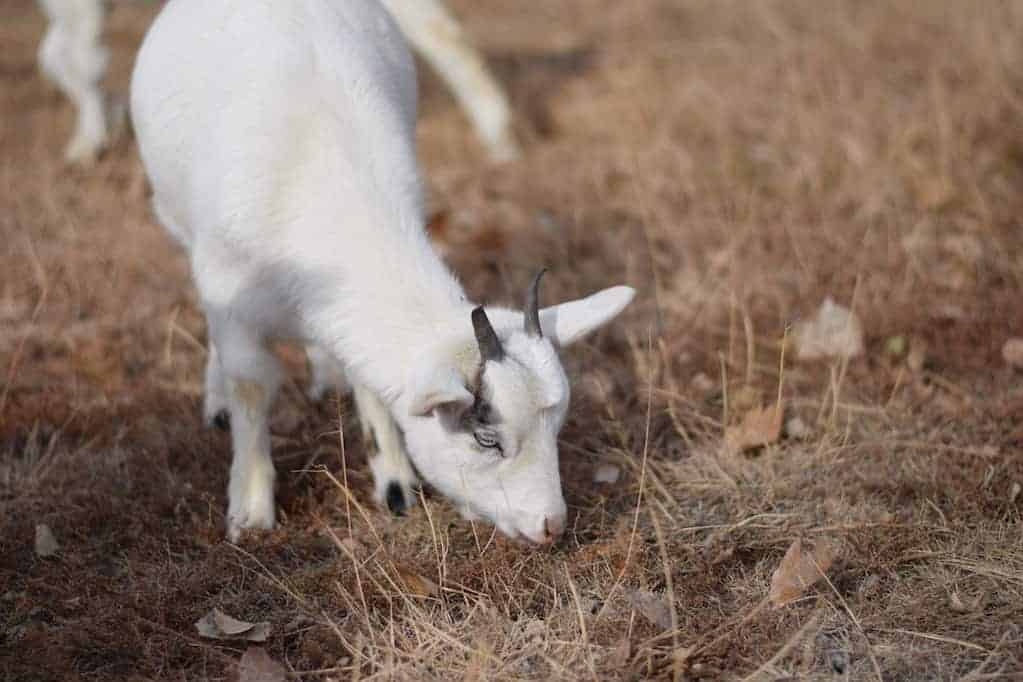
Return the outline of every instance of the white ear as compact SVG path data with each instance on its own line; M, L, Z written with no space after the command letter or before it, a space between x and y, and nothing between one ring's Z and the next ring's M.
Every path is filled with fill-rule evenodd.
M541 328L545 337L549 337L558 346L570 345L603 325L615 317L631 302L635 295L635 290L627 286L617 286L603 290L585 298L579 299L542 309L540 313Z
M474 403L474 395L466 388L464 378L455 368L448 365L438 365L416 372L412 384L412 394L409 406L409 415L421 417L426 416L439 407L447 405L466 409Z

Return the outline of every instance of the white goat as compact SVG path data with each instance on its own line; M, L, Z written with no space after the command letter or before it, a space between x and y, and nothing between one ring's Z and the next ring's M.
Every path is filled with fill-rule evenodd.
M76 129L65 151L65 159L72 163L91 163L108 143L108 113L104 105L105 98L99 83L106 69L108 52L101 40L107 0L37 0L50 21L39 50L39 61L43 71L73 102L77 110ZM465 109L492 158L498 162L518 157L519 149L511 128L511 118L507 97L488 70L478 52L470 45L459 24L440 0L381 0L390 11L413 46L435 67Z
M267 418L282 375L278 360L267 348L268 339L296 339L307 345L317 383L328 383L343 371L353 388L367 441L379 451L370 458L377 500L397 513L415 502L416 471L470 518L486 517L508 536L550 543L565 527L566 509L559 478L557 436L569 405L569 386L556 351L614 318L634 297L631 287L613 287L583 299L537 310L537 278L527 292L526 312L475 307L431 247L424 230L423 203L414 147L416 84L414 65L398 28L377 0L170 0L143 41L132 78L130 104L142 158L154 190L154 210L161 222L186 247L208 325L210 351L206 374L205 416L229 412L234 448L229 487L228 536L236 540L242 529L274 526L274 472Z

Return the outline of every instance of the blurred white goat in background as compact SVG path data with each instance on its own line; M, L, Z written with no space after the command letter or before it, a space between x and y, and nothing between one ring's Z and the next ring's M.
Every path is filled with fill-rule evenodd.
M43 71L75 105L77 112L75 131L65 149L65 158L68 162L86 165L92 163L109 142L110 120L115 117L100 86L108 62L108 51L102 40L107 0L37 0L50 21L39 50L39 61ZM487 68L481 56L471 44L458 22L440 0L381 0L391 13L412 45L438 72L448 85L472 121L491 158L497 161L511 160L518 156L519 148L511 127L511 118L507 97Z

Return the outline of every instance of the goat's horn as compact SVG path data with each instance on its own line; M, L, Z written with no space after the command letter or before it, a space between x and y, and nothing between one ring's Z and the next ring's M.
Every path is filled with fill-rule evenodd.
M540 324L538 292L540 280L546 271L545 267L537 272L529 288L527 289L524 310L524 329L527 335L540 338L543 336Z
M472 311L471 317L475 335L483 361L499 361L503 359L504 352L499 339L490 322L483 307L479 306Z

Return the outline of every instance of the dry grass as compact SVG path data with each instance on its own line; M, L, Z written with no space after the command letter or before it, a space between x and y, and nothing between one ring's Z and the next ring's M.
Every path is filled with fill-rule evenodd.
M488 167L457 109L432 77L425 77L421 147L433 204L443 214L454 265L477 298L511 300L538 262L553 267L544 294L551 301L625 280L643 292L620 323L567 357L576 397L562 440L562 465L571 518L568 536L549 552L523 550L462 521L436 496L399 521L373 508L359 438L340 434L352 405L308 406L294 385L285 390L274 426L282 528L235 548L222 540L229 439L201 427L198 408L204 333L182 258L148 215L144 177L130 139L124 139L89 173L63 169L59 160L72 115L36 74L33 55L43 25L31 2L0 0L0 382L0 671L5 679L215 679L231 677L242 646L198 640L192 624L213 606L244 619L272 621L269 654L305 679L640 679L994 679L1023 673L1023 536L1014 485L1023 483L1023 382L998 357L1006 337L1023 334L1023 127L1023 5L1017 2L570 0L529 5L501 0L455 3L512 92L528 145L522 162ZM826 295L855 308L867 331L866 354L844 366L786 360L779 390L781 342L788 324L813 312ZM830 539L841 550L827 577L791 606L773 610L765 601L772 572L796 537ZM780 391L790 416L800 416L811 433L738 456L722 448L723 428ZM114 90L125 91L128 65L153 8L118 5L113 17ZM50 524L63 548L52 560L36 558L31 545L36 523ZM593 470L605 462L623 468L616 484L592 484Z

